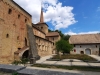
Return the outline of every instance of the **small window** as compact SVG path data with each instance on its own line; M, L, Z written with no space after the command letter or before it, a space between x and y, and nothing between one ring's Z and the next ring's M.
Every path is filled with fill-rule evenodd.
M40 44L40 40L39 38L39 42Z
M6 34L6 38L9 38L9 34Z
M20 15L18 15L18 20L20 17Z
M81 46L80 47L81 49Z
M18 48L19 51L21 48Z
M17 40L19 40L19 36L17 36Z
M25 19L25 24L27 21L27 19Z
M54 42L54 38L52 38L53 40Z
M40 28L43 29L43 27Z
M54 47L54 42L53 45Z
M10 8L8 11L8 14L11 14L12 12L12 10Z
M97 49L97 44L96 47Z
M76 52L76 50L74 48L74 52Z
M75 48L75 45L74 46Z

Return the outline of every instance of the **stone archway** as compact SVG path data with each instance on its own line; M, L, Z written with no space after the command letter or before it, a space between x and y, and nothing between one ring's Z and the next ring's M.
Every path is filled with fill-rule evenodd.
M87 48L86 50L85 48L85 54L90 55L91 55L91 49Z
M27 50L22 54L22 58L28 58L29 56L29 50Z

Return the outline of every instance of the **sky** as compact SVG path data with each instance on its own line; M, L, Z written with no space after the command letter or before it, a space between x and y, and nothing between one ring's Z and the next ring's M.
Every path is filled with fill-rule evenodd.
M13 0L28 12L32 15L32 22L35 24L39 22L40 18L41 6L42 6L44 14L44 20L48 25L50 30L58 30L62 31L62 33L71 35L88 34L95 34L100 33L100 0Z

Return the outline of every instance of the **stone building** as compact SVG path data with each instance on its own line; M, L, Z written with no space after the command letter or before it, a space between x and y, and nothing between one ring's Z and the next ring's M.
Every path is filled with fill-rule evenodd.
M56 50L55 47L55 41L56 43L59 39L60 41L60 36L58 32L48 32L48 25L44 22L44 18L42 9L41 8L40 22L36 24L31 25L33 26L33 31L36 38L36 42L38 50L38 54L41 56L44 56L54 54Z
M32 21L31 17L32 17L29 13L22 8L12 0L0 0L0 63L5 63L12 62L14 59L14 52L24 47L24 46L28 46L29 45L28 41L29 42L27 37L27 33L26 24L30 25L31 26Z
M1 52L0 57L0 63L10 63L16 59L17 60L23 57L28 57L29 53L29 48L30 50L29 45L30 47L29 42L29 37L27 33L28 33L27 29L27 25L31 27L32 29L33 27L33 33L35 37L36 41L35 39L36 44L33 44L33 46L36 45L38 50L38 54L41 56L49 55L52 54L53 46L53 42L47 39L46 40L46 35L48 32L48 26L45 22L44 24L43 17L43 13L41 9L41 15L40 22L37 24L36 25L32 24L32 16L26 11L16 3L12 0L0 0L0 54Z
M82 54L95 55L99 55L100 53L100 34L86 34L82 35L72 35L69 40L69 43L74 45L73 51L71 51L71 53L76 54Z

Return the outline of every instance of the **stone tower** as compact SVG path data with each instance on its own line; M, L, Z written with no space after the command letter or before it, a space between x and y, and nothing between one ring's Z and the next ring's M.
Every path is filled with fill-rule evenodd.
M40 22L35 25L46 34L48 33L48 26L44 21L44 17L42 8L41 6L41 11L40 18Z

